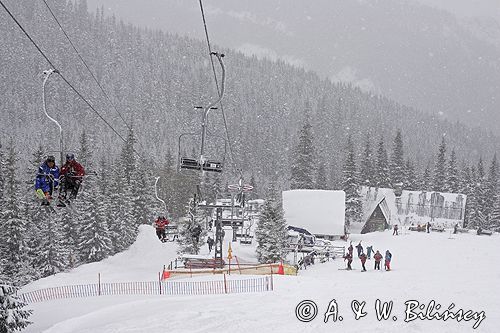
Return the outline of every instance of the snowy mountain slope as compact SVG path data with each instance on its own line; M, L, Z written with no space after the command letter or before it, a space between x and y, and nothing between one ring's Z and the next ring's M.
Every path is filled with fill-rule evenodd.
M279 0L265 1L207 1L204 4L212 42L258 56L273 59L279 58L291 64L314 70L322 76L335 80L352 82L364 89L385 95L400 102L453 120L459 119L472 125L498 130L498 122L491 122L486 119L499 119L496 111L500 104L499 92L500 49L478 37L450 13L413 2L396 0L374 1L296 1L293 5ZM200 39L204 39L198 2L150 0L146 2L90 0L89 5L90 10L102 5L107 15L113 14L139 25L162 29Z
M167 297L163 296L111 297L98 297L86 299L60 300L30 305L35 311L33 320L40 323L30 327L26 332L64 333L101 332L215 332L231 332L244 330L248 332L292 332L300 330L306 332L330 332L334 330L345 332L454 332L471 332L474 321L469 322L417 320L408 323L404 322L405 300L417 300L427 305L433 299L445 309L454 303L456 309L485 311L486 317L476 332L496 332L500 322L500 304L494 287L500 277L500 267L494 265L500 258L498 247L499 235L485 237L469 234L451 235L447 232L426 234L411 232L395 237L390 232L351 236L355 246L360 239L364 246L371 244L382 252L389 248L393 255L392 272L372 271L373 260L367 262L368 273L361 273L358 259L353 262L354 271L338 270L346 266L342 260L315 265L295 276L275 276L275 291L266 293L205 296ZM316 301L319 310L317 318L309 323L298 322L294 313L296 305L304 299ZM394 301L393 315L398 317L397 321L378 321L375 316L374 305L377 298L383 301ZM337 301L343 321L323 323L323 315L332 298ZM157 249L156 243L150 241L134 245L139 251L132 256L148 258ZM351 309L351 300L366 301L365 311L369 314L364 318L355 321ZM128 270L122 270L121 280L137 278L136 265L132 261ZM82 269L98 271L96 265L85 265ZM151 260L151 271L156 270L157 263ZM131 255L124 251L123 257ZM146 238L142 235L139 240Z

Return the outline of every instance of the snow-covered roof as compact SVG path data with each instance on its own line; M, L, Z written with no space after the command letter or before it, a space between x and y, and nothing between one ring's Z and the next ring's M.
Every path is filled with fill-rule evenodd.
M345 213L345 195L344 191L310 190L291 190L282 192L283 202L283 207L287 224L306 229L313 234L318 235L344 235Z
M448 220L453 224L463 219L465 209L466 195L458 193L447 193L403 190L400 198L397 199L393 189L385 188L379 188L362 186L360 193L364 208L364 217L363 222L367 220L379 202L385 197L389 212L391 217L386 219L392 224L404 224L407 220L412 218L423 219L427 221L432 218L446 225Z

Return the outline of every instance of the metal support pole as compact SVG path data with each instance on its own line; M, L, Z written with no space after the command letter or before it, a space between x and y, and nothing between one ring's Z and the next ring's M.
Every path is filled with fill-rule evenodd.
M215 55L220 63L222 71L221 90L218 99L208 105L204 110L202 122L202 129L201 148L200 157L201 171L203 171L204 155L204 149L205 141L207 126L208 119L207 119L210 109L221 101L224 95L225 81L225 68L221 58L225 55L216 52L212 52L210 56Z
M63 133L62 128L58 121L53 118L47 113L46 100L46 84L49 78L52 73L58 73L58 71L54 69L51 69L44 71L43 74L45 77L43 83L43 93L42 95L43 109L46 116L47 117L58 126L60 134L60 165L62 166L64 163L63 137Z

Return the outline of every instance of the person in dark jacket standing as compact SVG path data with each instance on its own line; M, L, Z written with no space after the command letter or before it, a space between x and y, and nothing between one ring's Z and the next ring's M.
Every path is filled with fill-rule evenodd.
M361 244L361 240L356 247L357 251L358 257L362 254L360 253L363 253L363 246Z
M36 176L35 186L35 190L38 197L43 200L42 205L50 205L50 201L52 198L53 190L57 188L59 180L60 171L55 162L54 156L48 156L42 165L38 168L38 172Z
M209 236L208 237L207 242L209 250L209 253L211 253L213 245L214 245L214 239Z
M57 206L64 207L71 202L70 200L76 199L79 189L85 175L85 171L83 167L80 163L76 162L74 154L68 153L66 156L66 163L62 166L61 171L61 185L59 195L59 201ZM67 194L68 190L71 190L69 199L67 199Z
M362 271L366 271L365 264L367 259L367 255L365 253L361 253L361 255L359 257L361 261L362 267Z
M375 265L374 269L376 270L380 270L380 263L383 257L380 253L378 249L374 255Z
M431 224L429 221L426 226L427 232L428 233L430 233Z
M391 258L392 260L392 255L388 249L385 254L385 268L388 272L389 271L391 270L390 266Z

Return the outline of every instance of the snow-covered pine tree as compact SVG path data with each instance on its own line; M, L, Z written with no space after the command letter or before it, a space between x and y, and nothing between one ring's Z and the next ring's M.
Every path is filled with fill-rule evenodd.
M84 263L100 261L110 255L112 251L111 244L110 233L108 229L107 218L108 205L106 205L107 193L105 188L99 186L99 180L89 176L85 181L86 191L81 194L80 201L80 207L83 208L80 212L80 226L78 238L78 251L80 259ZM100 177L106 177L106 170L99 170Z
M433 190L439 192L445 192L445 186L447 178L447 174L446 155L445 157L446 151L446 142L444 136L439 146L434 171L433 186Z
M459 173L457 163L456 154L454 149L452 149L450 157L450 159L448 162L447 173L447 177L445 185L445 190L446 192L455 193L459 193L460 184Z
M110 208L107 213L108 229L110 232L110 236L112 251L112 253L120 252L126 249L132 244L135 239L135 235L133 219L131 213L130 188L126 182L125 178L121 174L122 170L120 165L114 164L112 167L109 196L110 204Z
M491 214L488 223L488 228L497 232L500 232L500 195L497 194L494 199L493 202L493 206Z
M419 181L418 190L425 191L431 191L433 190L432 181L432 177L431 170L429 162L421 175L421 179Z
M260 189L257 185L257 183L254 175L253 172L250 178L250 182L249 184L253 187L252 192L251 192L254 198L259 198L259 189Z
M494 208L495 202L498 201L499 187L498 163L497 158L495 154L490 165L486 184L485 185L485 189L486 193L485 198L485 208L484 210L487 217L487 228L491 224L490 221Z
M405 175L405 167L403 145L403 143L401 131L399 128L393 142L393 147L389 166L390 174L391 186L393 189L395 185L399 183L404 183Z
M67 254L63 245L64 245L60 218L58 215L50 214L46 214L46 218L41 226L42 228L43 239L41 241L37 252L37 256L34 260L34 265L41 277L45 277L64 271L68 265L66 260Z
M5 283L5 281L0 281L0 333L11 333L22 330L32 323L28 320L33 311L34 310L26 310L22 309L26 306L17 296L17 288L9 284Z
M315 180L315 189L326 190L328 189L328 181L326 172L325 163L321 160L317 169L317 174Z
M346 195L345 212L345 226L348 231L353 223L360 223L362 218L362 203L359 192L359 184L356 166L354 146L350 135L349 135L346 147L345 156L345 160L342 174L343 176L343 189Z
M206 235L206 229L204 228L205 220L205 212L201 209L197 208L197 204L192 198L186 207L186 218L178 223L179 232L178 245L179 243L178 253L187 254L198 254L205 241L204 238Z
M128 185L131 185L133 176L136 170L136 158L134 146L136 141L133 128L131 128L128 133L128 135L124 146L123 147L121 155L121 166L123 171L122 173L125 180Z
M132 198L131 196L132 217L137 229L140 224L150 224L154 217L154 209L157 205L158 202L154 199L154 178L151 172L151 170L146 167L147 162L144 163L140 162L141 166L137 169L144 170L140 173L137 172L132 175Z
M315 164L315 158L314 141L312 131L312 127L306 119L306 122L300 131L298 144L294 147L292 155L291 169L290 188L293 189L313 189L314 187Z
M365 142L363 154L361 162L360 171L360 185L369 186L376 186L376 180L377 178L375 174L375 170L376 162L372 151L370 139L370 135L367 135Z
M375 186L379 188L388 188L391 184L389 170L388 156L386 151L383 137L381 137L378 144L377 154L377 158L375 168L376 172L375 173Z
M28 250L26 243L26 219L21 215L23 204L23 197L21 194L19 183L16 173L17 167L17 154L14 148L13 140L11 141L7 153L6 164L4 168L5 185L4 192L5 196L0 213L0 221L2 236L0 242L0 255L3 259L1 269L12 280L23 284L30 281L31 270L29 265Z
M5 176L5 155L1 141L0 142L0 205L3 203L4 199Z
M405 176L403 189L404 188L408 190L413 191L419 190L418 185L418 178L416 174L415 167L410 158L408 158L405 164Z
M470 229L475 226L475 215L477 204L475 193L475 189L477 182L476 170L474 166L470 167L466 166L463 170L463 185L464 192L467 196L464 217L464 226Z
M274 183L271 183L264 206L261 212L255 234L257 243L257 247L256 251L258 260L261 263L273 263L285 260L289 251L288 234L284 213L282 209Z

